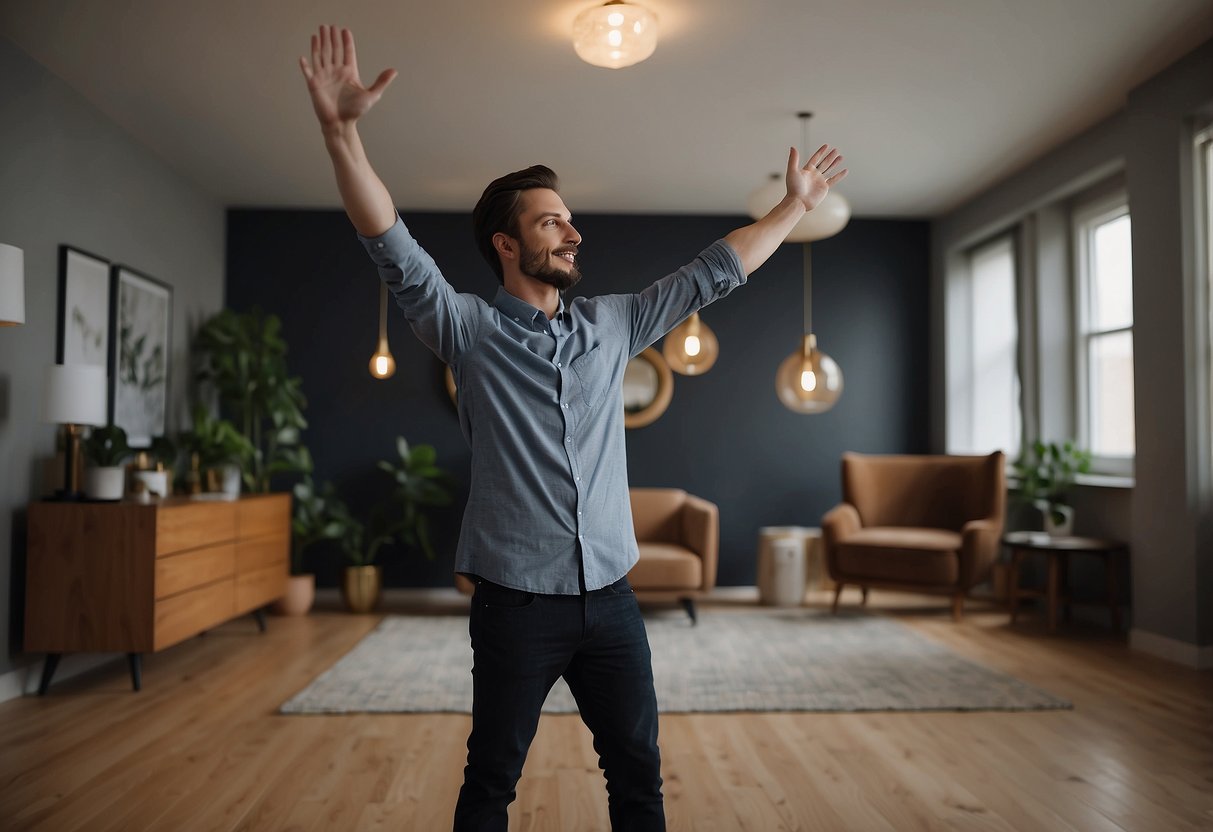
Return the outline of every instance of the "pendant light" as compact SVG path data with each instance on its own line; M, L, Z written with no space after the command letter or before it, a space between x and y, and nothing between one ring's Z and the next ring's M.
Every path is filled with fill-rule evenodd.
M387 335L387 302L388 290L386 284L380 283L380 305L378 346L369 363L370 373L377 379L386 379L394 375L396 363L390 351Z
M820 203L811 211L805 213L785 239L785 242L810 242L833 236L843 229L849 221L851 214L849 202L832 188ZM764 217L786 196L786 185L782 174L772 173L769 182L752 192L747 200L747 209L750 216L756 220ZM812 112L798 112L797 116L801 122L802 163L807 162L810 153L807 139L808 121L812 116Z
M811 329L811 252L809 243L803 243L804 273L804 333L801 346L781 363L776 376L776 391L781 402L793 412L811 414L825 412L834 406L843 391L843 375L838 363L817 348L816 336Z
M718 356L719 349L716 337L712 331L700 318L697 310L691 316L668 333L663 344L663 355L672 370L687 376L699 375L708 371L714 364Z
M612 0L604 5L589 8L577 15L573 24L573 40L575 51L580 58L591 65L614 69L626 67L647 59L655 50L657 43L657 22L654 14L642 6L620 0Z

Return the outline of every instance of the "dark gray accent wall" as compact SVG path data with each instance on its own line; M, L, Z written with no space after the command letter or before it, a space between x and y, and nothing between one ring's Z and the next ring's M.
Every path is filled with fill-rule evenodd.
M721 586L754 583L756 530L765 525L814 525L839 500L839 457L844 450L921 453L927 450L928 223L917 221L853 220L840 235L813 245L814 325L821 347L839 362L845 374L845 392L834 410L819 416L794 415L778 402L773 383L778 364L799 345L802 332L802 253L799 245L785 245L742 287L703 311L702 318L717 334L722 355L710 373L691 378L676 375L672 403L663 417L648 427L627 431L629 474L632 486L677 486L719 504L721 515ZM388 381L372 380L366 365L376 345L378 275L342 212L231 210L228 215L228 304L239 310L257 306L282 316L292 372L302 376L309 401L307 442L316 459L317 471L363 508L387 487L374 462L391 454L395 435L437 446L439 460L461 480L460 505L467 499L468 452L443 386L441 363L415 339L394 306L389 327L398 373ZM743 217L580 215L573 205L586 277L571 295L638 291L693 258L704 246L750 220ZM404 219L456 288L491 300L498 283L473 246L469 214L406 214ZM389 551L385 581L390 585L446 586L450 583L460 514L457 506L438 517L437 542L441 556L435 563ZM325 585L334 583L341 560L332 550L317 552L310 565Z
M224 219L221 205L171 169L61 81L4 38L0 39L0 241L22 248L25 255L26 325L0 329L0 545L0 640L7 648L0 656L0 676L15 667L28 668L35 658L20 655L24 592L24 506L49 491L46 469L54 454L55 427L40 422L44 367L56 360L59 245L66 243L150 274L173 287L173 303L170 413L175 428L183 414L188 335L191 324L222 306ZM71 676L79 662L68 656L61 667L60 677Z

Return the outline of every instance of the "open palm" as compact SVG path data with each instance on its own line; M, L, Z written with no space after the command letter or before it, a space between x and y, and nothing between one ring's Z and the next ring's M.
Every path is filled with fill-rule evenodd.
M397 74L394 69L385 69L370 88L365 87L360 80L353 37L348 29L320 25L318 34L311 37L311 63L300 56L300 67L306 80L316 114L322 125L327 126L356 121L374 105Z
M807 210L812 210L824 199L830 188L845 177L848 171L844 169L831 175L831 171L843 158L836 149L832 149L827 145L823 145L802 168L799 163L799 154L795 147L791 148L786 178L787 194L801 200Z

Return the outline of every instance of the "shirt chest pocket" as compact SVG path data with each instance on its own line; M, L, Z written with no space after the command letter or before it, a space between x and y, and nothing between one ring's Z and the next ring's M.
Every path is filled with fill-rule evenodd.
M572 360L570 366L577 379L580 389L580 396L584 404L589 408L597 408L603 400L610 385L611 370L609 357L601 344L588 352Z

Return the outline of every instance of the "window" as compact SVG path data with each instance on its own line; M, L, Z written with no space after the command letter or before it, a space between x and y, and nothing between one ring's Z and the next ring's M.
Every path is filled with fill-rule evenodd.
M1010 462L1018 457L1022 430L1020 387L1017 356L1018 329L1016 311L1016 267L1014 237L1008 234L969 250L964 256L966 268L961 268L949 291L948 349L952 356L949 361L948 398L948 449L950 453L983 454L1002 449Z
M1092 452L1094 470L1101 473L1131 475L1135 449L1131 224L1126 198L1121 194L1079 207L1074 213L1076 373L1076 393L1078 442Z

